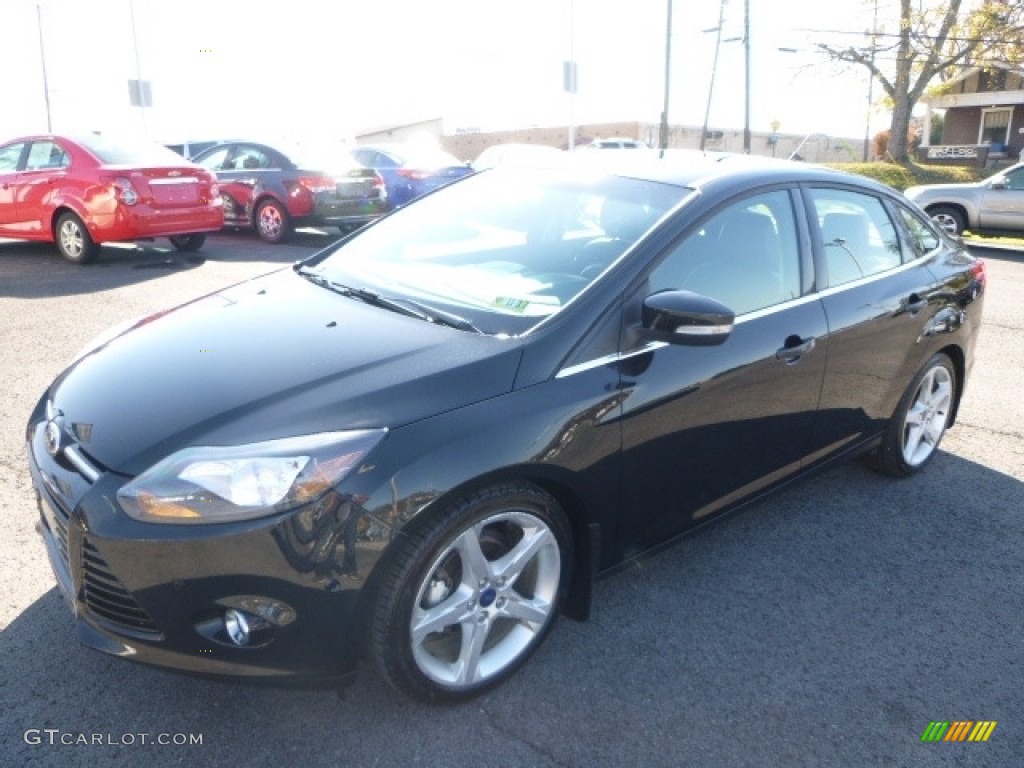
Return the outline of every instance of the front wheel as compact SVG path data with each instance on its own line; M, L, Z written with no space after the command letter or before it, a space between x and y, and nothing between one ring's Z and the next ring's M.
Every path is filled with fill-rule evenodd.
M933 220L950 235L957 236L962 235L966 228L966 223L964 215L957 209L950 206L936 206L928 211Z
M396 688L424 702L454 702L470 698L498 685L522 666L543 641L558 615L571 570L571 537L564 513L553 498L532 485L517 483L491 487L459 499L410 532L386 570L373 606L368 650L382 676Z
M258 236L263 240L269 243L279 243L285 241L289 235L291 226L289 214L282 204L275 200L269 199L262 202L257 206L255 214L255 226Z
M206 233L195 233L186 235L172 236L168 239L177 250L185 252L191 252L198 251L206 241Z
M59 217L56 227L56 243L60 254L70 261L79 264L84 264L94 261L100 251L100 246L94 242L86 227L78 216L71 212L65 212Z
M955 403L957 387L956 372L950 359L945 354L936 354L914 378L901 400L886 430L877 458L877 468L891 475L905 477L920 471L933 457L945 432L949 425Z

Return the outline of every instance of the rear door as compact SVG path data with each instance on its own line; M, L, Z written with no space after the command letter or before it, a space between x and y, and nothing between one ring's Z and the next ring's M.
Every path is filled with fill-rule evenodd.
M858 190L825 186L805 189L809 214L815 234L818 272L822 277L821 298L829 324L828 364L818 418L811 446L814 456L824 456L857 443L881 431L918 366L924 362L913 357L926 328L938 308L942 282L927 268L928 259L905 253L891 210L878 196Z

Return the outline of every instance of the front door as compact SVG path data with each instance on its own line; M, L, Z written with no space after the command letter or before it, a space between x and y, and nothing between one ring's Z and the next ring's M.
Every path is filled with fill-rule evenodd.
M0 147L0 232L11 234L12 228L18 221L18 209L16 193L16 185L19 164L26 145L25 141Z
M748 196L717 212L671 250L627 303L624 340L644 298L665 289L685 289L713 297L737 313L733 332L722 345L710 347L665 346L621 363L623 393L623 542L637 552L707 519L719 511L774 484L798 470L805 455L816 412L825 368L826 321L820 301L807 290L809 256L799 244L794 199L787 189Z

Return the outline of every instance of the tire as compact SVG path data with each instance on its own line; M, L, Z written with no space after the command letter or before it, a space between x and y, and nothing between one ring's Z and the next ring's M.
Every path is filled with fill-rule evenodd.
M929 209L928 213L936 223L949 234L955 236L962 235L966 228L966 221L964 215L957 209L953 207L940 205Z
M531 484L515 483L490 487L457 500L404 535L396 554L388 562L370 611L368 651L381 675L395 688L423 702L453 704L492 689L518 670L541 644L555 623L572 570L571 534L565 515L555 500Z
M77 264L86 264L95 260L100 251L100 246L94 242L91 236L81 220L75 213L65 212L58 218L55 231L55 237L57 248L63 257Z
M192 234L169 237L169 239L172 244L177 250L185 252L191 252L198 251L205 244L206 237L206 233L196 233Z
M949 424L956 400L957 388L956 372L950 359L944 353L933 356L912 381L902 398L885 432L882 445L875 458L875 467L888 474L899 477L909 476L923 469L933 458Z
M291 223L289 214L282 204L273 199L268 199L261 202L255 210L254 223L257 234L264 241L270 243L282 243L290 236Z

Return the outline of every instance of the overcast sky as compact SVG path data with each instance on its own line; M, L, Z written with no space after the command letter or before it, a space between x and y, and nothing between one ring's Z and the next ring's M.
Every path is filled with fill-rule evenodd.
M245 0L5 0L0 58L5 84L0 110L0 139L47 129L43 65L44 58L54 132L93 130L143 134L157 140L222 137L342 139L367 128L441 117L447 130L565 124L570 120L570 99L563 91L562 63L572 55L579 65L579 91L571 102L575 122L618 120L658 121L664 100L667 0ZM864 31L871 26L871 11L862 0L751 0L751 128L767 132L775 120L786 133L820 132L857 139L865 134L868 80L859 70L844 75L812 53L815 41L865 46ZM707 105L715 38L720 0L674 0L669 116L674 124L700 126ZM722 43L710 116L710 127L742 129L744 97L743 44L738 40ZM128 79L150 80L155 105L144 111L128 106ZM743 0L728 0L723 38L742 37ZM888 117L878 110L871 132L887 127ZM882 15L891 14L894 0L881 0Z

